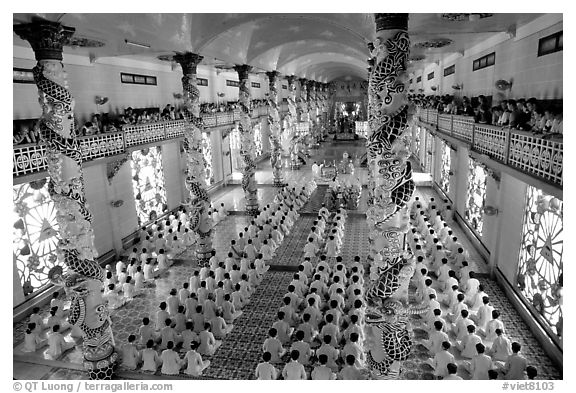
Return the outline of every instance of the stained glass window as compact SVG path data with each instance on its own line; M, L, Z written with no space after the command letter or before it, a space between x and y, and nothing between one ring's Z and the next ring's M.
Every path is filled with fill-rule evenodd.
M415 152L417 159L418 157L418 162L420 162L420 153L422 150L422 142L420 138L420 133L422 132L422 128L420 127L416 127L416 136L415 134L414 139L416 142L416 152Z
M421 138L420 140L421 127L417 126L416 129L415 135L414 136L415 146L415 150L414 154L418 159L419 162L420 153L421 149Z
M260 123L256 123L253 128L254 132L254 140L256 148L256 152L255 157L259 157L262 153L263 149L262 132Z
M240 153L241 145L240 137L240 133L237 124L230 134L230 143L231 155L232 171L238 174L242 173L243 167L243 159Z
M426 142L425 140L426 146L425 167L425 172L430 173L432 172L433 149L433 142L434 136L428 131L426 131Z
M487 174L486 170L470 157L469 162L468 184L467 191L466 209L465 218L467 221L477 233L480 237L482 235L483 221L484 215L483 210L485 205L486 191Z
M528 185L525 203L525 211L523 223L521 248L519 254L517 285L521 293L549 325L556 335L562 336L563 313L562 309L563 295L563 202L559 199L546 194L541 190Z
M32 182L13 186L13 197L14 209L11 217L13 236L13 256L25 295L35 292L49 282L47 276L50 269L56 265L62 265L57 259L55 251L59 239L58 226L56 219L56 209L47 189L47 178Z
M450 188L450 182L451 160L451 149L449 145L443 142L442 141L441 147L442 145L442 163L440 175L440 186L443 191L448 195Z
M214 179L213 175L212 158L212 146L210 137L208 133L204 132L202 134L202 152L204 156L205 160L205 179L206 185L211 185Z
M136 208L139 225L154 220L165 211L167 211L165 183L162 164L162 156L161 147L158 146L135 151L133 152L131 161L133 190L136 201Z

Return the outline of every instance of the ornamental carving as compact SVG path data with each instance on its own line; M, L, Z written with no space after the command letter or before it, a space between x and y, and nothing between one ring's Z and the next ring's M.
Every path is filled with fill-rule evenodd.
M92 218L85 196L81 147L76 137L73 113L74 101L68 89L66 74L62 62L62 46L67 43L74 30L54 22L43 21L14 27L16 33L31 44L38 62L33 69L34 80L37 86L42 113L38 124L41 140L46 149L47 168L50 179L47 186L47 190L55 206L59 237L56 252L57 258L67 266L67 272L60 266L54 266L47 274L51 282L64 288L71 301L68 321L79 328L83 336L84 365L91 379L110 379L115 369L117 357L113 344L111 324L107 308L102 300L103 270L96 261L97 252L94 246L94 234L91 226Z
M190 219L190 229L198 234L196 253L199 265L207 265L212 250L210 209L211 203L206 187L206 168L208 167L205 156L208 146L206 140L203 136L204 123L200 115L200 94L196 79L197 66L204 57L193 53L177 53L173 59L182 66L183 74L182 80L183 90L183 101L184 105L183 114L187 123L184 129L184 148L187 160L187 175L185 179L185 185L190 194L190 201L186 204Z
M404 254L400 241L408 230L409 217L406 206L415 189L409 157L409 144L407 140L409 131L407 102L405 85L408 79L406 68L409 54L410 42L407 31L408 19L407 14L375 14L378 37L370 47L373 61L369 77L368 94L368 104L369 126L367 144L369 179L369 207L366 214L370 230L371 250L382 257L374 260L372 268L378 273L378 278L371 284L366 293L370 306L367 312L366 329L368 353L368 365L375 378L398 378L401 363L409 355L412 345L407 324L407 314L422 313L427 310L409 310L407 292L408 282L414 270L414 258L409 254Z

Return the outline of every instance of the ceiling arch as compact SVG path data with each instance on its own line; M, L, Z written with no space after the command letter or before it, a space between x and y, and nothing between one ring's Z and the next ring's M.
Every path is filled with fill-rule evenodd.
M75 36L103 43L102 47L64 47L65 53L87 55L96 60L102 57L123 57L159 63L158 56L188 51L199 53L205 57L203 64L229 66L233 64L251 64L261 71L290 68L297 72L311 72L320 80L344 77L338 73L352 72L357 76L360 67L359 62L365 63L369 54L365 43L373 40L375 33L374 14L336 14L332 13L316 14L228 14L152 13L147 14L91 13L14 13L13 24L27 23L36 17L58 22L76 29ZM475 21L466 19L454 21L438 13L411 13L409 17L408 29L412 43L411 55L425 57L421 63L410 65L411 69L422 68L451 54L460 53L501 32L508 32L512 36L517 28L534 20L544 14L501 13ZM327 58L325 63L340 62L343 66L330 69L329 74L324 74L319 66L312 71L309 64L300 64L294 68L293 60L316 53L339 53L339 59ZM430 49L417 48L415 45L438 39L450 40L450 44L442 48ZM14 45L26 47L30 45L14 34L13 39ZM137 46L127 44L126 39L143 45ZM362 72L364 76L366 64Z
M266 16L260 16L247 22L245 18L232 18L232 22L224 24L213 20L214 24L221 27L212 30L214 37L210 38L205 33L199 43L199 52L204 55L218 57L227 62L240 64L245 63L267 70L285 69L292 73L298 73L299 69L295 60L308 55L324 53L332 60L338 58L340 62L354 64L361 62L365 62L369 54L366 45L366 38L363 31L355 30L350 27L353 23L345 18L336 19L325 16L294 14L274 14Z
M347 46L341 43L320 39L313 39L311 40L300 40L290 41L266 51L253 58L248 59L248 63L261 68L270 69L277 69L299 56L322 52L339 53L360 59L366 58L369 56L356 48Z
M355 73L355 74L360 73L364 76L368 62L352 57L342 55L338 53L328 52L320 52L301 56L285 64L277 70L286 75L293 75L304 76L303 71L314 65L319 65L317 73L321 72L322 66L324 64L339 64L343 70L345 69ZM331 80L325 75L323 79ZM332 75L331 79L335 79Z

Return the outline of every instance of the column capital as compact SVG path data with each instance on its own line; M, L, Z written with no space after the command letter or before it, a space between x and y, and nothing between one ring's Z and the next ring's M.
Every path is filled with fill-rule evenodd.
M313 80L309 80L305 83L307 83L307 86L309 90L315 89L316 83L317 82Z
M376 13L375 15L376 31L378 32L384 30L408 30L408 13Z
M202 61L204 57L198 54L190 52L178 52L173 56L173 60L180 64L184 75L197 74L197 68L198 64Z
M296 80L297 79L296 76L292 75L291 76L287 76L286 78L289 84L294 84L294 83Z
M31 23L15 25L13 28L14 32L21 38L29 42L34 51L36 60L55 60L62 61L62 57L63 45L67 44L75 31L76 28L65 26L59 23L45 20L39 20Z
M252 66L245 64L243 65L236 65L235 64L234 69L238 74L240 80L244 79L248 79L249 76L249 72L254 68Z
M278 71L267 71L266 74L271 84L276 83L277 79L280 74Z
M302 87L305 87L308 80L305 78L300 78L298 79Z

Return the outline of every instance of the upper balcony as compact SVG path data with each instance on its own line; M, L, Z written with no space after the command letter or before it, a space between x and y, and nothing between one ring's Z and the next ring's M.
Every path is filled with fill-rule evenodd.
M428 126L432 126L439 132L450 136L470 145L471 150L478 152L515 169L553 184L561 188L563 184L562 176L563 168L563 140L556 138L548 138L529 132L478 123L474 123L474 118L470 116L439 114L437 110L418 108L418 120Z
M141 145L180 138L184 136L185 120L174 120L123 126L121 131L117 132L78 137L82 152L83 162L105 157L112 156L126 152L128 148ZM46 149L42 144L21 144L13 146L13 178L25 176L47 170ZM205 126L208 130L212 128L231 125L240 120L240 110L235 111L201 114ZM268 115L268 106L260 106L253 108L252 118L256 118ZM288 112L287 104L281 104L280 109L281 113Z

